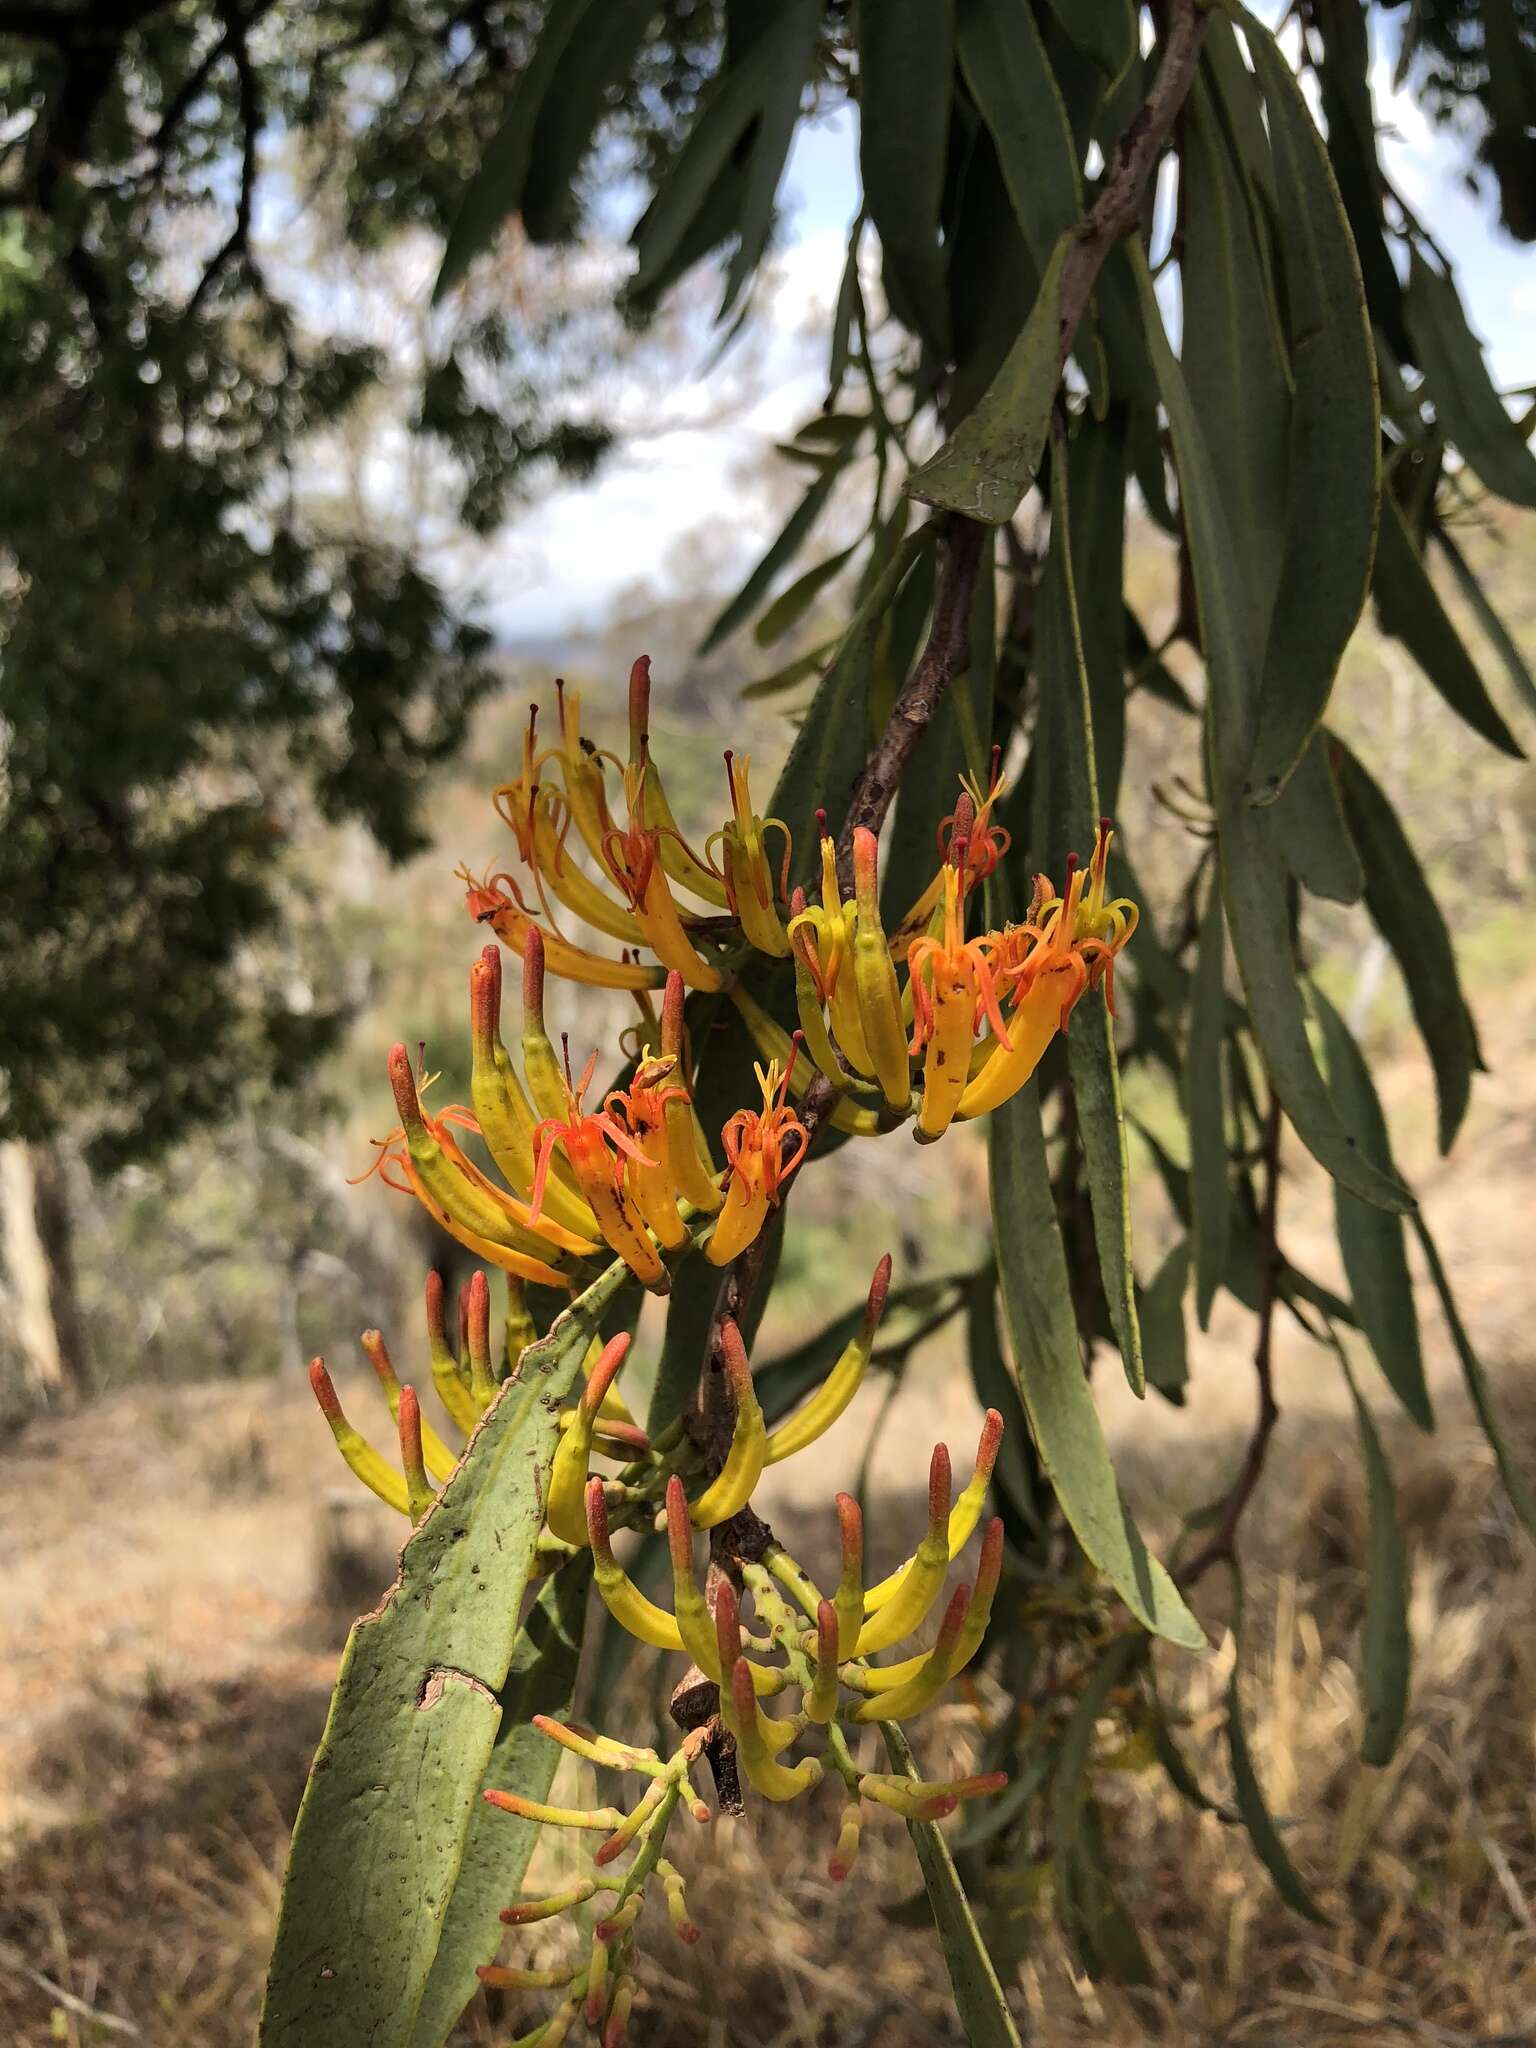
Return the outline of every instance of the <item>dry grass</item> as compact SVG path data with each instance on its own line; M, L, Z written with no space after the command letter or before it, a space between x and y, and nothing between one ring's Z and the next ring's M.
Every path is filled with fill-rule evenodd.
M1418 1660L1411 1722L1396 1763L1381 1774L1357 1766L1360 1708L1353 1668L1363 1530L1351 1450L1325 1416L1297 1426L1287 1450L1293 1484L1267 1501L1256 1529L1244 1681L1259 1765L1274 1808L1294 1821L1286 1840L1332 1917L1326 1929L1300 1923L1275 1900L1239 1831L1185 1809L1156 1772L1101 1777L1115 1865L1159 1975L1156 1989L1131 1994L1080 1979L1042 1907L1016 1999L1025 2030L1050 2043L1480 2043L1521 2040L1536 2011L1536 1817L1531 1768L1536 1676L1536 1564L1503 1503L1486 1454L1464 1415L1448 1412L1435 1441L1392 1440L1410 1541ZM250 2042L290 1816L323 1715L325 1658L303 1647L336 1619L312 1596L269 1633L260 1674L187 1680L160 1672L44 1719L22 1758L30 1811L54 1816L23 1831L4 1879L0 1927L0 2038L18 2048L122 2039L85 2015L126 2016L154 2048L221 2048ZM836 1808L827 1801L693 1832L680 1844L705 1942L685 1951L660 1922L644 1946L642 2009L633 2034L643 2048L907 2047L960 2040L931 1936L883 1917L916 1888L900 1824L870 1826L855 1877L838 1887L822 1875ZM1208 1786L1221 1789L1220 1704L1231 1641L1208 1661L1166 1660L1164 1694L1189 1719L1184 1744ZM934 1764L971 1753L975 1715L956 1705L921 1735ZM310 1592L341 1568L325 1521L309 1525ZM525 2014L477 2011L464 2040L502 2041ZM561 1943L559 1927L519 1936L519 1953ZM183 1537L227 1509L184 1507ZM166 1645L167 1660L190 1673L191 1644ZM342 1548L369 1552L368 1525Z

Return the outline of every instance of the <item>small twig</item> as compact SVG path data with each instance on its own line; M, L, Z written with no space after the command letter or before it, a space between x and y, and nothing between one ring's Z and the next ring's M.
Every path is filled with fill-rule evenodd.
M134 2022L99 2009L54 1981L31 1965L21 1951L7 1944L0 1944L0 1966L30 1980L61 2007L96 2027L137 2039L141 2030Z
M1258 1414L1240 1473L1225 1503L1217 1529L1203 1549L1174 1572L1176 1583L1184 1590L1198 1581L1214 1564L1232 1559L1239 1525L1263 1471L1271 1436L1279 1414L1273 1391L1272 1352L1274 1313L1279 1300L1279 1282L1282 1264L1277 1237L1281 1111L1279 1100L1271 1087L1261 1149L1265 1179L1260 1224L1258 1323L1254 1362L1259 1394Z
M205 268L185 308L183 318L194 317L226 266L236 257L251 270L255 270L249 247L262 120L260 93L246 38L253 18L242 17L231 5L219 9L225 24L225 44L236 71L242 140L241 168L235 220L229 235Z

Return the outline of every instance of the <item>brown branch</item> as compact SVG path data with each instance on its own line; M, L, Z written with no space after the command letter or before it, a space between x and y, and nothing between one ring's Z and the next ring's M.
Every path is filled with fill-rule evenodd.
M1193 82L1209 16L1198 0L1171 0L1166 31L1161 42L1159 66L1147 98L1113 148L1108 175L1066 257L1061 290L1059 364L1064 368L1103 264L1113 246L1138 228L1148 185L1174 122Z
M922 655L891 712L881 737L854 787L837 843L840 866L847 867L856 828L878 832L914 751L936 713L952 680L966 669L970 660L969 616L981 558L983 526L958 514L945 514L940 539L940 558L932 623Z
M1264 1188L1260 1225L1258 1324L1254 1363L1259 1395L1258 1414L1241 1469L1225 1503L1218 1526L1205 1547L1175 1571L1175 1581L1182 1589L1194 1585L1214 1564L1232 1559L1239 1525L1261 1477L1279 1411L1273 1392L1272 1347L1275 1310L1279 1302L1282 1262L1277 1235L1281 1110L1279 1100L1271 1087L1261 1144Z
M249 245L258 165L258 148L262 123L262 104L247 39L249 29L262 10L246 18L229 5L219 9L225 24L225 43L236 72L242 140L241 168L235 219L229 235L208 263L181 316L192 320L227 265L234 259L255 272Z

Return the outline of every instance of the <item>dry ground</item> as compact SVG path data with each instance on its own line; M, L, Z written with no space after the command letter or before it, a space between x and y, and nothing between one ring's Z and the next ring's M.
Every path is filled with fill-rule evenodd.
M388 1577L390 1518L337 1487L339 1468L300 1387L116 1395L74 1423L36 1422L6 1454L7 1597L0 1620L0 2031L5 2048L137 2039L161 2048L230 2048L249 2042L287 1835L346 1623ZM1047 2043L1536 2044L1536 1560L1504 1504L1427 1296L1422 1306L1442 1425L1428 1440L1382 1413L1412 1552L1417 1660L1412 1720L1397 1760L1384 1774L1361 1771L1353 1638L1361 1599L1362 1512L1342 1391L1326 1359L1286 1340L1278 1362L1284 1420L1250 1532L1254 1621L1244 1672L1258 1765L1290 1848L1333 1916L1323 1929L1301 1924L1276 1901L1239 1833L1179 1805L1158 1774L1127 1774L1109 1801L1115 1863L1160 1975L1154 1992L1097 1991L1076 1976L1045 1919L1017 1998L1025 2034ZM823 1879L829 1811L702 1830L688 1845L705 1942L687 1953L657 1936L632 2037L643 2048L901 2048L958 2040L932 1938L883 1917L916 1882L903 1833L869 1828L859 1870L842 1888ZM1429 1162L1423 1068L1405 1057L1379 1075L1528 1470L1536 1471L1528 1330L1536 1300L1529 1197L1536 1077L1529 1002L1514 1000L1490 1038L1498 1083L1485 1085L1454 1163ZM1155 1534L1218 1488L1238 1457L1251 1401L1245 1318L1224 1310L1195 1348L1191 1407L1139 1406L1102 1371L1102 1403L1127 1484ZM887 1547L902 1542L901 1506L935 1433L964 1445L975 1421L959 1362L936 1344L903 1390L876 1467ZM1220 1647L1206 1661L1167 1660L1164 1691L1191 1717L1187 1747L1218 1785L1220 1698L1232 1651L1211 1608ZM1326 1276L1327 1190L1304 1171L1287 1197L1285 1242ZM838 1484L868 1410L827 1440L826 1467L772 1504L786 1529ZM919 1737L927 1757L969 1753L975 1714L957 1704ZM477 2014L465 2039L504 2039L509 2029Z

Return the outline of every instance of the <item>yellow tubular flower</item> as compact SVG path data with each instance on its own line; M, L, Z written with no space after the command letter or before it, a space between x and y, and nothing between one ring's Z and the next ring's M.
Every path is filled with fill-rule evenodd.
M862 1326L839 1357L828 1376L793 1417L769 1435L765 1463L771 1465L797 1453L819 1438L840 1417L857 1391L869 1359L886 1300L892 1266L889 1253L879 1261L872 1279Z
M420 1522L436 1498L424 1461L420 1409L414 1389L408 1384L400 1389L396 1418L407 1493L407 1508L413 1526Z
M778 1204L782 1185L802 1161L810 1141L806 1130L785 1100L791 1068L771 1060L766 1068L754 1067L764 1101L762 1111L740 1110L729 1119L720 1133L730 1178L724 1205L705 1249L708 1261L723 1267L755 1240L766 1220L769 1208Z
M758 1051L785 1070L790 1090L797 1099L802 1099L814 1078L810 1063L795 1058L795 1040L775 1023L740 983L733 983L728 991ZM827 1118L833 1127L854 1135L879 1137L894 1126L882 1111L856 1103L844 1095L840 1095ZM838 1065L823 1028L820 1034L824 1052ZM840 1076L838 1086L847 1087L846 1076Z
M567 941L554 931L544 931L523 901L517 882L506 872L489 874L478 882L465 866L456 871L466 886L466 903L470 916L481 924L488 924L500 940L520 957L524 954L531 933L540 933L549 969L562 978L589 985L630 991L660 986L665 971L628 958L617 961L591 953Z
M767 1443L765 1425L744 1346L736 1322L728 1316L721 1320L719 1340L722 1363L730 1383L736 1409L731 1443L721 1471L690 1508L690 1518L695 1528L708 1529L738 1513L748 1502L764 1468Z
M588 1481L585 1498L588 1541L594 1556L594 1575L600 1596L619 1624L643 1643L665 1650L681 1651L684 1646L676 1619L650 1601L626 1574L613 1555L610 1543L606 1503L601 1478Z
M395 1374L385 1341L380 1331L373 1329L362 1333L360 1343L380 1382L393 1421L399 1426L403 1389ZM441 1483L452 1473L458 1462L456 1455L418 1415L415 1439L433 1479Z
M688 1230L678 1210L679 1193L671 1166L666 1125L666 1107L675 1099L688 1102L687 1090L672 1080L677 1064L673 1055L641 1058L628 1089L611 1091L604 1103L605 1111L619 1116L638 1147L624 1162L624 1187L640 1217L665 1249L676 1249L688 1241Z
M1003 1522L994 1517L984 1537L978 1564L976 1584L957 1642L948 1675L951 1679L969 1664L982 1645L1001 1573L1003 1549ZM916 1679L927 1661L922 1654L888 1666L874 1668L860 1675L857 1682L861 1690L877 1694L904 1686Z
M646 768L630 767L624 777L628 817L627 829L609 828L602 855L605 867L625 896L644 934L645 943L666 968L678 971L689 986L711 992L723 986L721 972L696 951L684 930L661 855L664 834L644 823Z
M472 1434L483 1412L460 1373L457 1361L448 1343L444 1311L444 1285L441 1273L434 1269L427 1276L425 1291L427 1325L433 1383L442 1404L455 1424L466 1437Z
M919 1627L942 1589L949 1564L947 1529L951 1489L950 1463L946 1446L935 1446L930 1466L928 1527L893 1596L862 1625L855 1653L864 1657L892 1646Z
M980 1116L999 1106L1028 1082L1057 1029L1065 1030L1072 1010L1087 988L1103 985L1105 1000L1112 1003L1114 960L1135 931L1138 910L1128 899L1104 901L1110 833L1107 821L1101 821L1090 871L1092 885L1084 897L1084 876L1074 856L1068 860L1065 898L1056 898L1046 877L1037 878L1036 899L1027 922L995 935L994 964L1000 979L1012 986L1007 1049L995 1040L964 1090L956 1114L961 1117Z
M317 1357L309 1365L309 1379L318 1404L344 1460L357 1478L388 1506L403 1514L409 1514L406 1480L388 1464L347 1421L323 1360Z
M878 895L878 850L875 835L860 826L853 836L853 861L858 915L853 948L854 980L865 1041L875 1073L889 1106L899 1114L907 1111L911 1096L909 1054L898 979L880 919Z
M884 1690L863 1702L854 1712L851 1719L858 1724L910 1718L935 1703L957 1665L959 1645L971 1601L970 1588L961 1585L952 1595L931 1652L917 1660L918 1668L903 1684Z
M562 1117L547 1117L536 1132L537 1155L532 1209L538 1216L547 1184L554 1145L558 1142L610 1248L622 1258L642 1284L659 1295L670 1290L670 1277L633 1204L615 1176L615 1162L608 1148L611 1143L621 1155L638 1155L638 1146L606 1111L591 1115L583 1109L583 1098L594 1071L597 1054L594 1050L578 1084L570 1081L568 1059L562 1080L566 1111Z
M801 919L807 916L805 891L797 886L791 897L791 929L795 935L790 941L794 962L797 1017L810 1059L834 1086L842 1091L851 1085L852 1077L837 1053L825 1020L822 995L817 978L819 970L813 935Z
M955 1560L979 1522L1002 1439L1004 1423L998 1411L989 1409L985 1414L971 1479L950 1512L946 1535L949 1562ZM865 1592L864 1610L870 1614L884 1606L897 1591L912 1560Z
M786 957L791 947L774 905L776 892L763 841L767 830L777 828L784 844L777 893L782 898L792 848L788 828L779 818L761 819L752 809L749 784L750 756L725 754L732 809L731 821L705 844L706 856L716 842L720 843L725 887L732 914L738 919L745 939L757 950L773 957Z
M774 1751L784 1745L757 1704L747 1661L739 1658L730 1673L729 1704L724 1689L721 1695L721 1713L737 1743L739 1756L749 1781L764 1797L779 1803L813 1788L821 1779L822 1767L817 1759L807 1757L791 1768L778 1764Z
M630 767L644 771L644 823L660 834L660 859L669 876L718 911L728 908L728 897L719 877L692 853L678 828L659 773L649 751L650 657L641 655L632 666L629 683Z
M690 1094L685 1101L672 1095L664 1106L664 1118L668 1164L680 1198L705 1215L716 1213L725 1199ZM665 988L660 1026L660 1051L677 1062L674 1071L679 1086L687 1085L687 1063L684 1022L685 987L681 974L669 974Z
M625 1358L631 1339L623 1332L606 1344L585 1386L570 1428L561 1437L552 1465L544 1512L549 1531L561 1540L579 1546L587 1542L586 1491L594 1431L600 1407Z
M790 918L789 937L806 964L830 1019L832 1033L845 1062L861 1075L872 1076L875 1070L867 1047L851 960L857 921L856 903L842 899L837 872L835 844L826 828L826 813L818 810L822 877L820 906L803 908Z
M987 1796L1001 1789L1008 1781L1006 1772L999 1771L961 1780L937 1783L914 1780L892 1774L863 1773L860 1780L860 1792L864 1796L909 1820L919 1819L938 1820L953 1812L962 1801Z
M604 861L603 844L613 825L606 798L602 765L604 758L623 768L615 757L583 743L580 727L581 698L579 691L567 691L562 678L555 684L560 742L544 759L555 758L560 766L566 800L575 823L592 856L600 863Z
M965 859L968 842L969 797L962 797L953 845L954 859L943 869L939 934L916 937L908 951L908 990L913 1010L912 1052L925 1052L923 1099L914 1135L924 1143L941 1136L951 1123L969 1079L971 1055L977 1024L985 1014L1003 1051L1009 1048L992 958L997 943L990 935L968 941L965 936Z
M550 754L540 755L537 749L537 705L533 705L524 735L522 770L516 779L493 792L493 806L513 833L523 862L532 871L545 913L553 919L546 890L573 913L597 929L629 946L640 944L640 929L626 909L612 902L581 869L567 851L565 843L572 812L561 794L541 781L541 767Z
M716 1622L694 1578L692 1546L693 1531L682 1480L674 1474L668 1482L666 1504L669 1544L673 1573L674 1609L685 1652L695 1666L718 1684L723 1676ZM766 1697L783 1689L783 1672L749 1663L755 1691ZM739 1627L736 1642L739 1651Z

